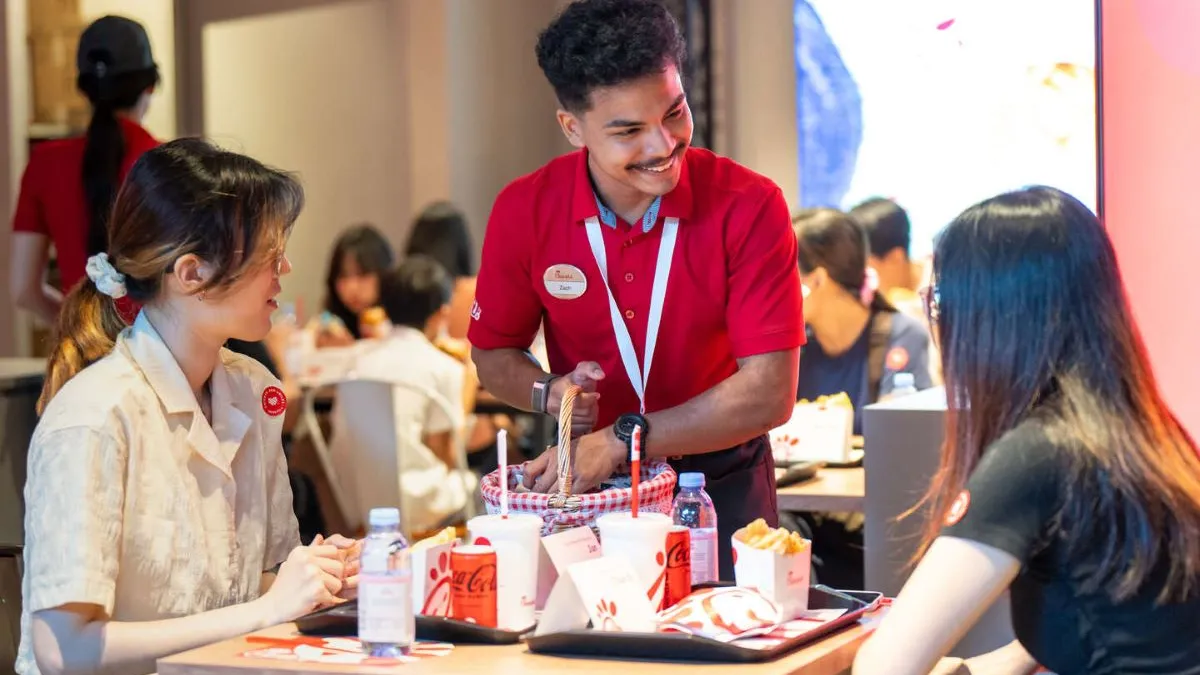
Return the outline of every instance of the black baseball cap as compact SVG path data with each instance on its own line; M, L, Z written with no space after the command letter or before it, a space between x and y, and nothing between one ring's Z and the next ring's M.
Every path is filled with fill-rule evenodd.
M109 15L93 21L82 33L77 54L77 67L79 75L93 75L101 78L109 76L152 69L156 68L147 33L141 24L127 18Z

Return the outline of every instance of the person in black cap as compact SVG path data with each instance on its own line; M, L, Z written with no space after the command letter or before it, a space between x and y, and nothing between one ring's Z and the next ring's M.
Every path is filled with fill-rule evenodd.
M77 86L92 105L92 116L85 137L41 143L33 151L25 171L13 223L14 236L10 264L14 274L13 299L16 305L32 312L53 326L65 293L85 276L86 257L106 249L107 217L118 188L137 157L159 144L141 125L160 76L146 31L139 23L119 16L105 16L90 24L82 33L77 54ZM60 288L49 288L42 282L50 244L54 243L60 275Z

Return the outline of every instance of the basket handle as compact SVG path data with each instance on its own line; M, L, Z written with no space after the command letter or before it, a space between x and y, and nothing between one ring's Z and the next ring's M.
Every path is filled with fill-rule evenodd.
M558 435L558 448L557 461L559 493L569 497L572 493L571 429L573 412L576 398L582 391L579 386L571 384L564 393L558 417L559 430Z

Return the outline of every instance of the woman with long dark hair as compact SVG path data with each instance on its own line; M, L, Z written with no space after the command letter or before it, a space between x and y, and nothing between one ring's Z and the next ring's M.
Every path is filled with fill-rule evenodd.
M975 672L1030 673L1040 664L1060 675L1123 673L1197 674L1200 664L1200 461L1195 444L1171 413L1159 391L1123 287L1113 247L1098 219L1075 198L1052 188L1036 187L1001 195L968 209L948 226L936 242L932 284L926 293L942 356L948 403L945 443L940 466L924 502L928 514L920 561L885 620L856 658L854 673L926 674L1005 590L1010 591L1016 643L966 663Z
M12 298L18 306L33 312L49 325L54 325L64 294L83 279L87 256L106 250L108 217L118 188L137 157L159 144L141 125L160 76L143 26L124 17L106 16L89 25L82 34L77 53L77 86L92 105L92 116L85 137L44 143L35 147L24 175L13 223L14 235L10 264ZM55 247L60 278L59 288L48 288L43 282L50 244Z
M450 303L450 314L447 329L448 336L456 340L465 341L475 291L476 271L474 248L465 214L454 204L443 200L427 206L415 220L404 256L424 255L438 261L450 274L454 281L454 289Z
M380 306L380 277L394 266L395 258L391 244L378 229L369 224L359 224L346 229L335 241L328 268L326 284L325 311L334 319L332 323L321 320L316 338L318 346L333 346L349 344L370 335L370 313L382 313Z

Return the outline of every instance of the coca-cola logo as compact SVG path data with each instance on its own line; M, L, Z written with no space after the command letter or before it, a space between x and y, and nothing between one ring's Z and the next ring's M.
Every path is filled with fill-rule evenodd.
M690 566L690 546L685 542L681 540L673 543L668 552L666 568L678 568Z
M493 564L481 566L471 572L463 571L455 571L452 584L457 588L461 589L465 588L466 592L471 593L496 592L497 588L496 566Z

